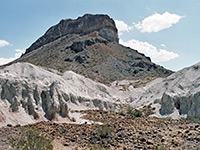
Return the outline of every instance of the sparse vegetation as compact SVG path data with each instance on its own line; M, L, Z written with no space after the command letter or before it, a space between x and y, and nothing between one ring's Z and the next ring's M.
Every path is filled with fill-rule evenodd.
M133 112L133 116L137 117L141 117L142 116L142 112L138 110L136 110Z
M187 119L185 117L181 117L180 120L185 121Z
M126 110L128 115L131 115L133 111L133 108L129 105L128 104L127 110Z
M118 113L122 116L123 116L127 115L123 112L125 111L120 111L120 113Z
M97 135L101 138L107 138L112 136L113 132L113 128L106 124L107 125L97 125Z
M154 149L156 150L168 150L163 146L159 146Z
M198 70L199 68L199 66L195 65L196 66L192 66L194 70Z
M200 123L200 119L198 118L191 118L191 120L197 123Z
M72 122L76 122L76 120L73 116L71 120Z
M106 150L110 149L110 147L103 144L91 144L88 146L90 150Z
M127 110L127 114L134 117L140 117L144 114L142 112L138 110L134 110L130 105L128 105Z
M172 120L172 118L173 117L169 116L165 118L168 120Z
M53 150L53 147L50 140L46 138L44 137L46 136L41 135L38 129L36 128L32 128L28 126L27 126L28 128L26 129L28 129L25 134L17 138L10 138L10 142L11 146L17 150Z

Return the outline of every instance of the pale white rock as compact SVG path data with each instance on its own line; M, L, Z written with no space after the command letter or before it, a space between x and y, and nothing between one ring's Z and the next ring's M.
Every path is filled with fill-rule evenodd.
M178 109L179 115L187 115L188 118L200 118L200 63L197 64L191 67L189 67L175 73L164 80L165 83L169 83L168 87L166 91L163 95L161 99L161 107L162 105L160 112L162 114L170 114L174 112L174 111Z
M115 110L121 107L122 103L121 99L122 100L126 99L126 96L123 91L119 91L115 89L93 81L75 73L71 71L68 71L61 75L46 70L28 63L17 63L6 67L0 71L0 103L1 117L0 126L10 123L14 125L17 124L23 124L32 123L43 120L52 120L65 122L70 121L69 111L73 110L96 109Z
M171 116L173 118L177 119L181 117L196 118L200 118L200 63L198 63L190 67L186 68L185 68L173 74L166 78L162 79L159 82L158 79L157 79L153 81L148 85L146 86L146 90L143 94L143 98L140 97L141 100L147 102L147 98L150 101L154 101L154 105L156 109L156 116L161 117ZM145 95L146 98L144 98Z
M6 67L0 71L0 126L4 126L9 123L14 125L19 124L24 124L33 123L39 121L43 121L52 120L58 122L69 122L73 116L78 120L77 122L81 123L86 120L78 118L76 114L70 113L71 110L101 109L108 110L116 110L122 107L123 104L129 104L136 108L151 104L156 108L154 116L161 117L170 116L177 119L183 116L191 118L192 117L200 117L200 63L188 68L179 71L166 78L158 78L148 83L143 87L135 88L128 86L125 90L120 87L135 81L117 81L108 86L95 82L90 79L86 78L71 71L68 71L62 74L52 70L49 71L43 68L27 63L17 63Z

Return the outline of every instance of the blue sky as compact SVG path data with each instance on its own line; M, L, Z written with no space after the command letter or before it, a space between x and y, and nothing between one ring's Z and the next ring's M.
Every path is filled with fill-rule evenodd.
M150 56L154 62L172 70L178 70L196 63L200 61L200 37L199 39L200 31L199 29L200 25L199 13L200 14L200 0L119 0L55 0L0 0L0 13L1 17L0 26L0 65L19 57L21 53L37 39L44 34L49 27L58 23L62 19L70 18L74 19L87 13L96 14L107 14L115 20L118 28L120 31L120 43L133 48L136 48L141 52L145 53L145 55Z

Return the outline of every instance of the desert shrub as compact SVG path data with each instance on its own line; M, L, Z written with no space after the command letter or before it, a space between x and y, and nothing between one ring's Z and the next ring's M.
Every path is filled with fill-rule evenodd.
M111 136L112 136L113 130L112 128L107 125L97 125L97 135L102 138L107 138Z
M157 150L166 150L168 149L163 146L158 146L154 149Z
M125 115L124 111L122 111L119 113L121 116L125 116Z
M191 120L197 123L200 123L200 119L198 118L191 118Z
M64 128L63 127L60 131L61 134L65 133L67 130Z
M127 111L127 114L131 115L133 111L133 109L129 104L126 111Z
M172 121L172 117L170 116L166 117L166 119L170 121L171 119Z
M128 105L127 110L126 110L128 115L135 117L140 117L144 114L142 112L136 109L135 111L130 105Z
M73 116L71 119L72 122L76 122L76 120Z
M135 110L132 115L136 117L141 117L142 116L142 112L138 110Z
M181 117L180 120L185 121L187 119L185 117Z
M43 135L41 135L39 131L34 129L28 129L25 134L20 137L16 138L10 138L10 140L11 146L17 150L53 150L53 147L50 140L45 138Z
M110 147L103 144L90 144L92 145L88 145L89 150L106 150L110 149Z
M194 71L195 70L198 70L199 68L199 66L193 66Z

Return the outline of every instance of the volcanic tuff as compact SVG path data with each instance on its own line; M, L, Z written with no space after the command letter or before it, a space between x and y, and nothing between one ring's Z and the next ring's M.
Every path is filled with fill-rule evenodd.
M52 27L41 37L28 48L23 56L14 62L28 62L37 65L58 70L58 71L63 72L70 70L96 81L104 83L110 83L115 80L132 79L142 79L151 76L169 76L172 72L151 62L150 58L139 52L128 47L121 46L118 42L118 35L116 27L114 21L109 16L105 15L91 15L87 14L82 17L80 17L74 20L69 19L65 20L61 20L58 24Z
M40 67L38 67L28 63L15 63L0 70L0 126L4 126L9 123L12 124L26 124L44 120L56 120L61 122L68 121L72 117L71 112L73 110L102 109L107 110L118 110L124 105L128 104L137 108L151 104L155 108L154 115L161 117L165 117L169 115L174 118L186 117L191 118L199 118L200 114L199 107L200 101L199 97L200 93L200 63L188 68L186 68L175 73L166 78L158 78L148 83L136 81L119 81L113 82L111 86L107 86L103 84L96 82L77 74L71 71L67 71L62 74L52 70L48 71Z

